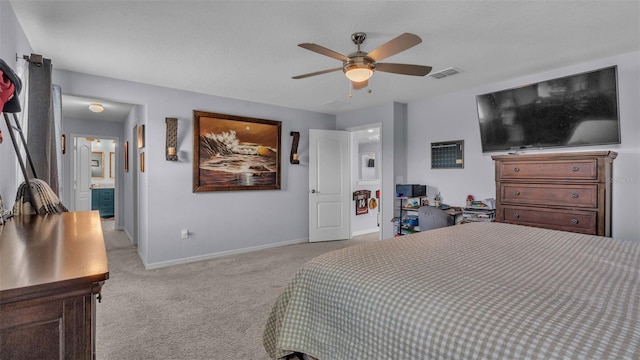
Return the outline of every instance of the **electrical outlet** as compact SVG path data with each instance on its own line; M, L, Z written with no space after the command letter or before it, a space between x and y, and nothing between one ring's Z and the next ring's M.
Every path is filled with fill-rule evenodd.
M181 238L184 239L188 239L190 234L189 235L189 230L187 229L182 229L181 232Z

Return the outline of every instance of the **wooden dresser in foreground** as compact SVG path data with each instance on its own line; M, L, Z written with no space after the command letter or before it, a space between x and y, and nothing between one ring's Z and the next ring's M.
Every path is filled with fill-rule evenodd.
M618 153L609 151L547 154L507 155L491 156L495 162L496 196L496 221L524 225L588 234L611 236L611 188L612 164Z
M103 284L108 278L107 255L98 211L88 211L41 215L22 215L14 217L0 227L0 359L95 359L95 301Z

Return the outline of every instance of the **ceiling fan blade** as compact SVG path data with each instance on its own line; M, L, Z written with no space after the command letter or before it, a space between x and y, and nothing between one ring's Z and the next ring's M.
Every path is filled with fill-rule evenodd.
M399 74L417 76L424 76L430 73L433 67L427 66L407 64L385 63L377 63L374 70L378 71Z
M377 62L383 59L408 49L422 42L422 39L418 36L414 34L409 33L405 33L381 45L367 54L367 56Z
M324 47L313 43L302 43L298 45L298 46L317 53L345 62L350 60L348 57L344 55Z
M364 80L366 81L358 82L352 82L352 86L353 90L359 90L368 86L368 80Z
M320 71L309 73L292 77L292 79L301 79L318 75L320 75L341 70L344 68L342 67L338 67L336 68L328 69Z

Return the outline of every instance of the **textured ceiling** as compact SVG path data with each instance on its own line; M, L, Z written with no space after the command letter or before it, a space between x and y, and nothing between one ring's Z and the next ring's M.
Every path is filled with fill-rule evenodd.
M51 59L55 68L263 103L333 114L393 101L404 102L577 63L638 50L640 46L640 2L636 1L433 1L414 2L394 1L363 2L358 1L10 1L34 51ZM372 92L356 91L349 97L349 84L341 71L294 81L291 76L340 66L340 61L297 47L300 42L312 42L344 54L356 51L349 35L360 30L369 34L362 50L368 51L404 32L416 33L424 40L421 44L389 58L385 62L408 63L432 66L435 72L452 66L461 69L462 74L439 80L429 77L413 77L377 72L370 81Z

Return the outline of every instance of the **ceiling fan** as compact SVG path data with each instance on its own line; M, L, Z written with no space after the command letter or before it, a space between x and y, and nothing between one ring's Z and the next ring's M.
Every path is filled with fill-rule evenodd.
M338 67L305 74L292 77L292 79L301 79L342 70L346 76L352 83L354 89L360 89L368 86L368 79L377 71L406 75L419 76L426 76L433 68L429 66L392 63L379 63L379 61L415 46L422 42L421 38L415 34L405 33L381 45L369 53L360 50L360 46L366 38L366 33L362 32L356 32L351 35L351 39L357 46L357 51L347 56L313 43L302 43L297 46L342 61L343 65Z

